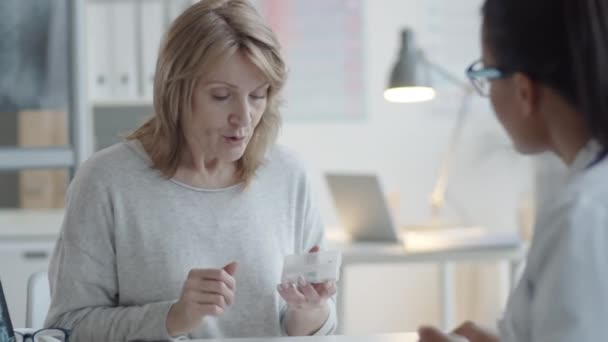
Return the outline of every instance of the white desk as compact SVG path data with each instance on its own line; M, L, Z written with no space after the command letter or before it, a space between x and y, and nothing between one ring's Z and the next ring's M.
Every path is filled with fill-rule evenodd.
M441 326L447 330L454 325L453 314L454 310L452 281L453 273L453 263L458 261L507 260L511 267L511 285L515 283L517 273L525 257L526 249L524 245L462 250L458 251L440 250L429 252L408 253L402 244L350 243L341 230L330 229L327 236L328 248L341 250L343 254L343 275L349 266L371 264L410 263L417 262L437 262L440 268ZM7 264L6 269L15 270L24 274L19 280L17 276L7 277L16 280L13 287L8 281L4 282L11 312L15 312L15 326L24 326L25 313L16 302L20 298L25 298L25 293L27 276L40 268L43 263L46 269L47 260L35 260L31 270L12 260L19 260L24 255L49 255L63 220L63 209L55 210L0 210L0 242L11 245L9 251L4 251L14 257L9 258L2 253L2 243L0 243L0 260ZM344 302L340 297L344 292L345 282L339 282L338 305L338 316L344 317ZM28 244L22 249L16 250L15 241L22 241ZM8 270L3 272L4 275L9 274ZM40 240L44 245L38 246ZM338 329L344 326L339 324Z
M366 243L350 242L344 235L329 233L327 237L328 249L342 250L342 260L341 279L348 267L356 265L373 264L407 263L426 262L434 262L439 265L440 277L440 291L439 295L441 308L441 327L446 330L454 328L454 317L453 268L455 262L462 261L492 261L505 260L509 262L510 268L510 286L513 287L517 279L517 275L525 258L527 249L524 243L507 246L497 246L478 248L454 249L450 250L440 249L434 251L414 252L408 252L403 244L393 243ZM337 312L339 319L344 318L345 304L343 299L345 282L341 280L338 285ZM338 324L339 333L343 325Z
M415 333L396 333L394 334L373 335L365 336L346 336L340 335L315 337L317 336L309 337L293 337L271 338L255 338L233 339L196 340L192 341L204 342L209 341L220 341L243 342L418 342L418 335Z

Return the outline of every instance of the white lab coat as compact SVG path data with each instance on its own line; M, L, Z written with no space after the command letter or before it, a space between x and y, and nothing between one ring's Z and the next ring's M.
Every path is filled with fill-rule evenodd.
M510 297L504 317L499 323L500 342L539 342L608 341L608 157L591 167L587 168L598 156L601 146L592 140L579 153L569 169L569 179L565 187L540 210L533 240L528 255L526 268L517 287Z

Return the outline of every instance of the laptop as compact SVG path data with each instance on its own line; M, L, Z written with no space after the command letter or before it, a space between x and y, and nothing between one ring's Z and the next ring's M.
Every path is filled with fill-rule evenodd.
M364 242L402 243L408 252L422 252L446 250L469 250L479 248L513 247L522 244L517 231L492 231L479 226L463 225L446 225L434 228L429 226L412 226L402 232L401 227L396 224L377 176L373 174L345 174L327 173L326 178L334 203L339 221L343 228L351 237L353 241Z
M1 281L0 282L0 342L10 342L15 340L15 336L12 324L9 313L8 308Z
M327 173L325 177L332 196L338 219L342 227L351 237L353 241L366 242L401 242L401 235L390 210L380 183L377 176L373 174L349 174Z

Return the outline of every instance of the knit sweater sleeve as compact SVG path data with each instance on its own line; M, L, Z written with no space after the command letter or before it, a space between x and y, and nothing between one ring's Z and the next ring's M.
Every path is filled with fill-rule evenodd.
M45 326L50 327L62 327L72 330L72 339L79 341L99 341L166 340L170 339L166 330L166 317L172 304L170 301L149 303L139 306L118 306L119 293L116 266L116 251L114 241L114 195L111 185L116 183L111 168L104 165L102 161L93 159L83 165L72 182L69 189L63 226L52 257L49 270L49 277L51 288L51 304Z

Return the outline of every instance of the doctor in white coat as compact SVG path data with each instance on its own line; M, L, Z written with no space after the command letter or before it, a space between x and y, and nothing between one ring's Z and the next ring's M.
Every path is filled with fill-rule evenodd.
M432 327L420 327L419 332L421 342L445 342L460 341L483 342L539 342L608 341L608 160L606 156L608 149L608 0L486 0L483 9L482 59L471 66L467 72L480 94L489 96L498 118L521 153L528 154L552 151L569 167L568 183L541 207L527 261L527 267L516 289L510 297L504 317L498 324L498 332L487 331L469 321L448 334Z

